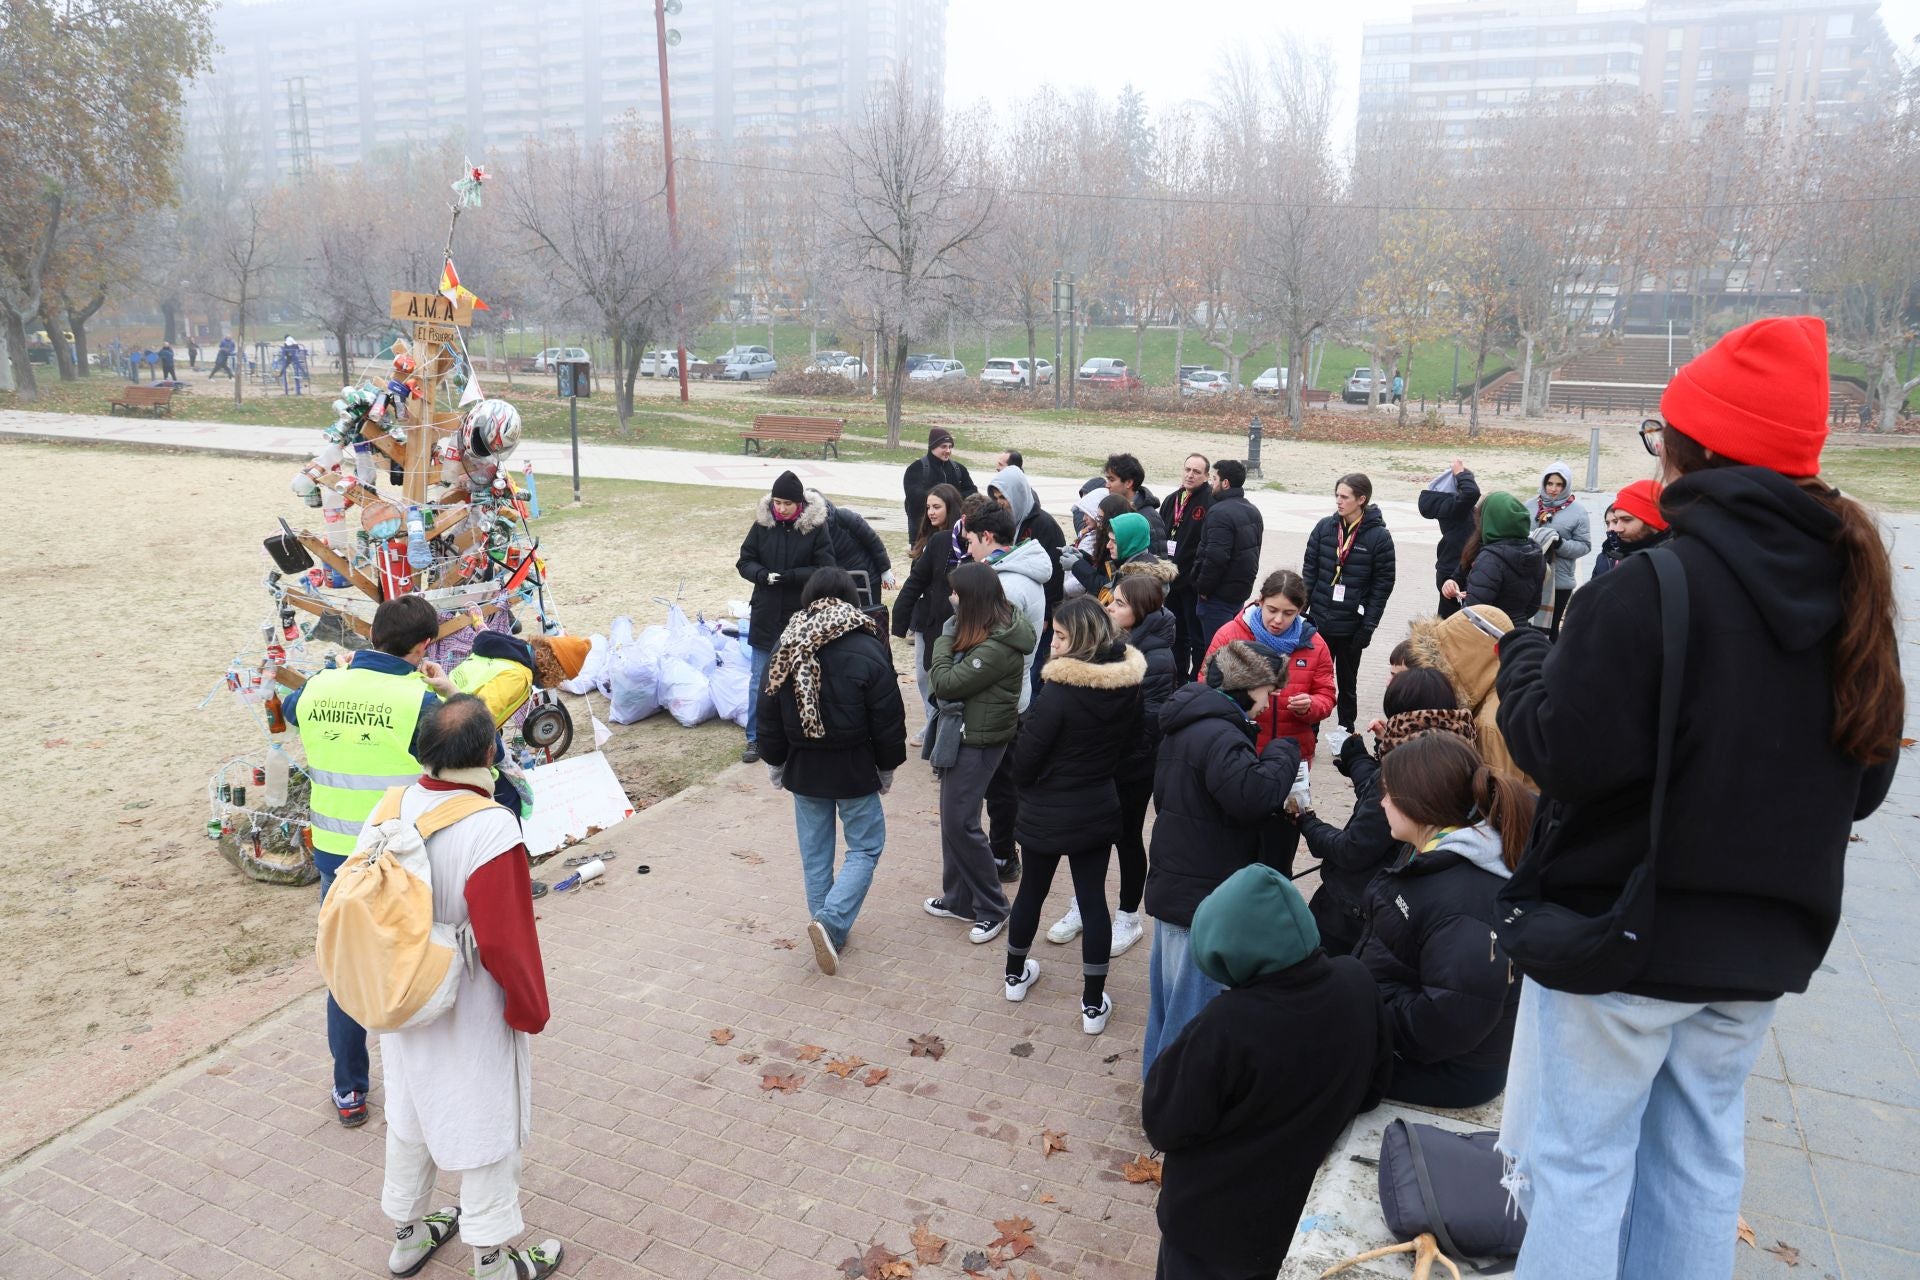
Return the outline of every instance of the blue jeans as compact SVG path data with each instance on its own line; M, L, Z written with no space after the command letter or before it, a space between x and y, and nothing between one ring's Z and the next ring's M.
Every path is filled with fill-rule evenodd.
M1504 1181L1528 1218L1528 1229L1516 1272L1517 1280L1610 1280L1616 1277L1684 1277L1712 1280L1731 1276L1744 1171L1745 1086L1777 1002L1680 1003L1618 993L1588 997L1549 990L1528 979L1524 984L1510 1062L1500 1141L1510 1171Z
M753 647L751 651L751 671L745 734L748 744L757 743L757 726L759 701L764 687L772 650Z
M349 1094L365 1095L369 1087L369 1061L366 1031L341 1009L329 993L327 1001L327 1033L330 1052L333 1062L333 1091L336 1102L344 1101ZM320 877L321 900L324 901L344 858L316 852L314 858Z
M843 946L868 892L876 864L884 848L886 832L882 798L877 794L839 800L793 795L797 841L800 852L808 909L812 918L822 923L836 948ZM835 872L836 810L846 836L847 852L837 877Z
M1160 1051L1173 1042L1208 1002L1227 988L1205 976L1191 960L1189 929L1156 920L1150 962L1150 998L1142 1060L1143 1081Z

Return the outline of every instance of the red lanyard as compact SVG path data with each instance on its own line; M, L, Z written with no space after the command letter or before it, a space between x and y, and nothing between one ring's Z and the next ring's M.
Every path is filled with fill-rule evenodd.
M1344 570L1344 566L1353 548L1361 521L1357 518L1344 537L1337 540L1337 551L1338 565L1332 581L1338 583Z

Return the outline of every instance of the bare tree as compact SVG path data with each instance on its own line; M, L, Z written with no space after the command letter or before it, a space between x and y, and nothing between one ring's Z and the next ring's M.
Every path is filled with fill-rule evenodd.
M333 338L339 352L339 370L343 381L351 381L354 338L387 324L389 291L397 285L404 286L413 282L387 280L377 217L380 205L362 167L342 173L330 170L308 177L302 188L302 213L298 228L298 293L300 310Z
M287 240L275 222L274 196L269 192L250 192L240 195L217 228L208 251L202 288L208 298L231 308L237 346L232 394L237 405L245 398L248 319L262 304L271 274L281 267Z
M844 131L835 165L839 176L839 200L827 213L838 252L850 270L852 286L886 336L889 352L887 411L888 447L898 447L908 343L938 316L966 274L965 256L987 230L993 206L991 195L968 183L934 102L904 78L874 88L857 125Z

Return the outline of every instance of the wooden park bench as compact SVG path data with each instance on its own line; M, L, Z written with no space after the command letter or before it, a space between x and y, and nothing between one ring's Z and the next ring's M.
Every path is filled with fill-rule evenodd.
M145 411L157 416L170 415L171 405L174 389L170 387L134 385L130 384L110 401L110 413Z
M845 419L774 415L756 415L751 428L741 431L744 455L763 449L767 441L790 441L821 444L823 459L831 453L837 459L837 445L843 435Z
M1303 407L1324 407L1330 403L1332 392L1328 390L1307 388L1301 391Z

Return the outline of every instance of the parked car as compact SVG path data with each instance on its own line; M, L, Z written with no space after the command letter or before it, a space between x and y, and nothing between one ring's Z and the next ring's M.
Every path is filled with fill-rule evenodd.
M1076 375L1077 380L1089 385L1111 387L1126 390L1138 390L1142 385L1141 379L1130 370L1124 360L1108 358L1093 358L1083 363Z
M1211 370L1198 370L1182 378L1181 390L1186 394L1219 395L1232 390L1232 385L1227 373Z
M772 355L768 347L757 345L738 345L729 348L717 358L716 363L726 365L739 358L751 355Z
M947 381L965 379L967 372L965 365L961 361L941 358L923 359L919 365L911 369L909 376L913 381Z
M1211 371L1211 366L1204 364L1183 364L1178 366L1176 382L1184 382L1190 374L1203 371Z
M719 377L724 380L752 381L770 378L778 371L776 359L764 349L732 356L724 361Z
M1345 382L1342 397L1345 403L1366 403L1374 388L1375 372L1369 367L1357 367Z
M817 352L809 361L810 367L826 370L837 368L844 359L848 357L849 353L842 350L828 350Z
M823 367L826 371L855 382L867 378L868 370L862 359L857 355L843 353L838 361Z
M1288 387L1288 370L1275 367L1268 369L1253 381L1251 388L1255 394L1266 395L1277 395Z
M643 357L639 369L640 376L678 379L679 373L677 350L648 351ZM687 356L689 370L702 363L702 358L689 349Z
M905 366L907 373L911 375L924 364L944 359L933 354L923 353L909 355L906 359Z
M552 347L544 350L534 358L533 367L536 372L550 371L556 361L588 361L590 357L586 349L578 347Z
M1011 388L1025 388L1034 384L1025 358L995 358L987 361L981 375L982 384ZM1053 368L1050 362L1044 359L1038 359L1033 363L1038 372L1039 385L1047 385L1052 382Z

